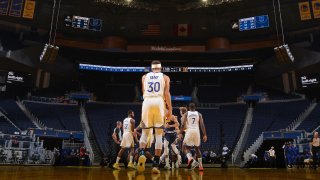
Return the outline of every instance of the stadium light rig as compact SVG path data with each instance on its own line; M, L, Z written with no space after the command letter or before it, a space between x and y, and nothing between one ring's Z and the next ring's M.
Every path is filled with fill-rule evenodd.
M44 48L41 55L40 56L40 60L41 62L50 63L54 63L58 53L59 49L59 48L60 47L49 44L45 44Z
M58 25L60 10L61 0L59 0L57 13L55 27L53 41L53 42L51 45L53 26L56 6L57 0L54 0L54 2L52 10L51 23L50 27L49 38L48 43L46 43L42 52L40 56L40 60L41 62L50 63L54 63L58 54L59 48L58 46L55 46L55 42L57 29Z
M282 64L286 64L294 62L295 59L293 55L290 50L289 46L286 44L279 46L274 48L274 49L276 56L277 60Z

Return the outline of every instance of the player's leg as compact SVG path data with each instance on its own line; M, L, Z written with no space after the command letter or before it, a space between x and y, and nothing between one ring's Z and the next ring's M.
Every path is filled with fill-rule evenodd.
M196 154L199 165L199 170L202 171L203 171L202 157L201 152L199 146L195 146Z
M187 130L185 134L185 137L183 143L183 151L184 153L187 157L188 161L187 168L189 169L191 168L191 164L192 164L194 160L190 150L192 146L194 146L193 138L193 134L191 130Z
M165 161L165 158L166 154L164 150L161 156L160 155L160 160L158 161L163 162Z
M152 155L148 150L148 148L145 152L145 155L149 160L154 161L154 157Z
M163 144L162 137L163 129L161 128L155 128L155 137L156 135L155 142L155 153L153 166L152 173L160 174L158 173L160 173L159 166L159 160L161 155Z
M134 170L135 167L133 163L134 148L134 141L133 136L134 135L130 134L130 140L131 142L129 156L129 161L128 166L129 168L133 168Z
M186 145L188 144L184 144L183 147L184 153L186 156L188 161L187 164L187 169L190 169L191 167L192 162L193 164L194 159L193 158L190 149L191 151L191 147L189 146Z
M155 128L155 153L153 166L152 173L156 173L158 174L160 173L159 166L159 160L162 152L163 146L163 129L165 117L165 104L162 98L158 98L153 101L154 105L152 111L152 117L153 117L151 122Z
M181 156L179 151L177 147L177 143L176 142L171 144L171 148L174 153L177 157L177 160L175 164L176 168L180 168L179 167L181 163Z
M118 153L116 160L117 161L113 164L113 168L119 170L121 169L119 165L119 162L125 150L125 149L123 146Z
M145 129L142 129L142 133L139 142L139 153L138 164L137 168L138 172L141 172L145 170L145 161L146 163L145 151L144 153L147 143L147 139L149 135L150 130L145 128L149 128L150 123L149 125L150 108L150 104L148 99L146 99L143 101L142 108L142 113L141 118L140 127Z
M134 152L134 156L133 154L134 158L134 166L136 166L138 161L139 153L139 148L137 148Z
M150 137L150 129L144 129L142 130L142 134L140 140L139 156L137 169L139 172L143 172L145 169L146 156L145 155L145 150L147 143L147 139L149 135Z
M151 128L150 127L149 132L150 130L149 135L147 139L147 143L145 151L145 156L150 160L153 162L154 161L154 157L153 156L150 152L150 151L152 147L152 145L154 142L153 128Z
M201 140L200 137L200 133L199 131L195 131L193 136L194 140L195 149L196 153L196 157L198 161L198 163L194 163L192 168L194 168L199 165L199 170L202 171L203 171L202 160L202 155L199 147L200 147Z
M166 137L164 141L164 149L163 153L165 157L165 169L171 169L169 159L169 141L166 139L169 137Z
M140 126L142 129L142 133L139 142L139 147L140 151L145 149L147 144L147 140L149 133L149 131L147 131L149 127L149 125L148 121L149 117L150 105L148 99L145 99L143 102L142 106L142 110Z

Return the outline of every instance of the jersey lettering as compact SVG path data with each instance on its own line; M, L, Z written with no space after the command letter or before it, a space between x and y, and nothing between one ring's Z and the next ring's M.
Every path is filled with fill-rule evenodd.
M144 85L143 83L144 89L144 97L155 97L160 96L158 97L163 97L164 91L164 84L165 86L164 79L164 75L161 73L155 73L151 72L151 73L146 74L144 81Z

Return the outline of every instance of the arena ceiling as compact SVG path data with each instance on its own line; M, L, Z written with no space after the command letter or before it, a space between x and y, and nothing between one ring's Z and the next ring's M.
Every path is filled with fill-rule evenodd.
M263 38L268 39L275 37L275 18L274 18L272 1L268 0L245 0L228 3L228 0L222 0L224 3L218 5L204 6L183 11L179 11L176 7L192 3L202 3L202 0L160 0L132 0L131 3L136 2L142 2L160 7L157 11L150 11L143 9L119 5L112 3L115 0L100 0L108 3L97 3L98 0L62 0L58 26L58 31L71 38L86 39L100 39L109 35L114 35L124 37L130 41L140 42L161 41L189 43L192 42L205 42L208 38L215 37L225 37L233 41L244 41ZM28 26L34 30L40 31L41 29L48 30L50 27L50 18L52 11L53 1L37 1L35 15L33 20L29 20L7 16L0 16L0 20L6 21ZM300 17L298 4L299 0L281 0L282 6L281 6L284 23L284 28L285 32L291 32L313 27L320 26L320 22L313 20L304 22L300 21ZM97 32L68 28L64 26L64 19L66 15L75 15L102 19L103 23L101 32ZM240 18L255 16L265 14L269 15L270 21L270 28L255 30L254 31L242 32L232 30L232 24ZM155 37L147 37L141 36L140 30L142 24L159 24L161 27L161 32L159 36ZM192 33L186 37L176 37L173 32L173 26L176 24L189 24L192 28ZM126 0L117 0L117 2L123 2Z
M276 36L274 15L272 1L270 0L245 0L228 3L209 4L213 1L208 0L208 4L196 7L191 5L203 3L199 0L132 0L132 1L143 3L157 7L157 10L151 11L145 8L140 8L115 3L111 0L106 3L100 2L96 2L99 0L62 0L58 26L57 30L59 35L64 38L81 41L99 41L108 36L116 36L125 38L129 44L133 44L190 45L206 45L208 39L215 37L224 37L232 43L236 43L267 40L275 40ZM130 61L139 63L156 58L167 59L174 63L178 63L184 60L190 64L198 62L207 63L218 63L222 62L225 64L232 62L250 62L269 58L273 53L273 47L240 52L223 52L213 51L202 53L156 53L152 52L146 53L128 53L85 50L70 47L68 48L62 48L58 55L62 55L75 62L85 61L96 62L102 64L106 64L118 62L122 63ZM10 45L11 39L7 39L6 35L2 34L11 50L15 48L23 48L30 45L25 40L39 41L41 46L47 42L50 25L50 17L52 12L53 0L49 1L37 1L35 15L33 20L29 20L7 16L0 16L0 28L15 34L14 41ZM281 6L284 23L284 31L288 42L291 43L308 40L310 33L319 32L320 21L312 20L304 22L300 21L300 17L298 4L299 0L281 0ZM264 14L270 15L270 28L242 32L231 30L232 23L236 21L240 18L249 17ZM101 32L81 30L65 27L64 22L65 15L75 15L102 19L103 23L103 27ZM148 24L151 23L157 23L161 25L161 32L159 36L153 37L147 37L141 36L140 31L141 24ZM172 25L180 23L188 24L192 25L192 35L185 37L177 37L172 34ZM22 31L24 43L18 42ZM189 8L182 10L178 8L183 6ZM20 43L19 47L13 47Z

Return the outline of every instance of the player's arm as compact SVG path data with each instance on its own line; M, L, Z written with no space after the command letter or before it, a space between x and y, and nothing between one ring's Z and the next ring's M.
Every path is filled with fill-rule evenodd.
M144 93L144 83L146 75L143 75L142 78L142 93Z
M165 82L164 93L164 98L168 109L167 116L169 119L172 115L172 105L171 101L170 86L170 79L169 77L165 75L164 78Z
M316 142L316 139L314 137L311 142L312 147Z
M140 130L141 130L140 124L139 126L138 126L133 130L136 131L136 132Z
M200 126L203 136L203 141L206 142L207 141L207 137L206 130L203 119L202 114L199 113Z
M140 126L141 125L137 126L134 130L135 134L140 136L141 135L138 131L142 129Z
M136 134L133 135L133 136L136 143L139 143L138 135Z
M134 129L135 125L135 120L131 118L130 122L131 124L131 132L135 133L135 127Z
M179 131L177 131L179 139L182 140L182 138L183 134L182 134L186 128L186 123L187 113L186 113L182 116L181 121L181 126Z
M182 116L181 121L181 128L180 129L182 134L182 130L183 132L186 128L186 125L187 113L186 113Z
M173 116L173 120L175 124L171 125L170 126L170 127L174 127L179 129L180 123L178 121L176 116Z

